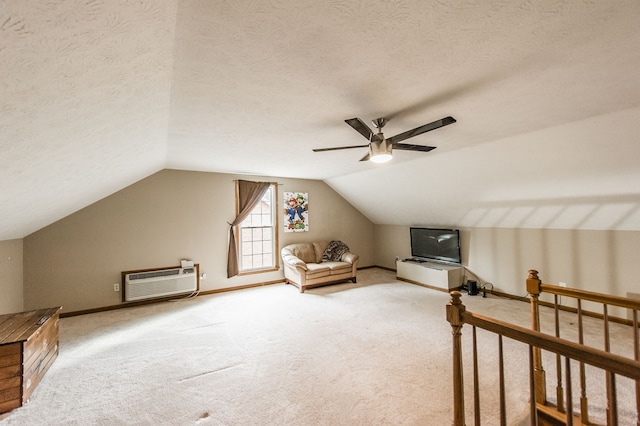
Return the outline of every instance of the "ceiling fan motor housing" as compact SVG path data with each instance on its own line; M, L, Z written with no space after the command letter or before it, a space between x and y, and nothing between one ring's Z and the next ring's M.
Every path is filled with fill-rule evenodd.
M381 130L385 125L387 121L387 119L385 118L377 118L379 119L372 120L372 124L381 132Z

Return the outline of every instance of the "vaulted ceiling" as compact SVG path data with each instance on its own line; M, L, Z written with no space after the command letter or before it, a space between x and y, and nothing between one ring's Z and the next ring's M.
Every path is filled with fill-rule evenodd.
M163 168L323 179L376 223L544 228L640 230L640 2L635 0L608 2L545 0L426 1L272 0L81 0L58 2L0 0L0 240L22 237ZM368 143L343 121L357 116L368 124L378 117L389 118L384 135L391 136L451 114L458 122L411 139L411 143L438 147L429 153L394 151L394 160L382 165L357 161L368 151L364 148L316 153L311 149Z

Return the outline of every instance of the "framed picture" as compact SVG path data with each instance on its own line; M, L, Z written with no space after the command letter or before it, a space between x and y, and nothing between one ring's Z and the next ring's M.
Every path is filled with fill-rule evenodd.
M284 232L305 232L309 231L309 216L308 193L296 192L284 192Z

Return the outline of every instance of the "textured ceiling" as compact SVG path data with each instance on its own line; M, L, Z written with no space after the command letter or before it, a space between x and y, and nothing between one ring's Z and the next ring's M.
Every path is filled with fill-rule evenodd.
M640 229L640 30L640 3L636 0L609 2L575 1L337 1L83 0L56 2L0 0L0 149L0 239L20 238L162 168L324 179L376 223L587 229ZM364 144L366 140L343 122L348 118L390 118L384 133L390 136L451 114L458 123L411 139L410 143L438 146L430 153L395 152L393 162L381 165L358 161L367 149L312 153L312 148Z
M0 121L0 240L22 237L118 190L164 167L166 159L176 13L176 2L103 1L81 0L60 2L32 0L24 1L0 1L0 68L1 72Z

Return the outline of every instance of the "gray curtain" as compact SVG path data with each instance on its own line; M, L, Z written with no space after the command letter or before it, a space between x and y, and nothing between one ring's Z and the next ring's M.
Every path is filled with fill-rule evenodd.
M272 183L266 182L256 182L240 180L237 183L238 215L230 225L230 229L227 274L228 278L238 275L238 253L236 241L235 228L239 224L246 219L253 209L260 201Z

